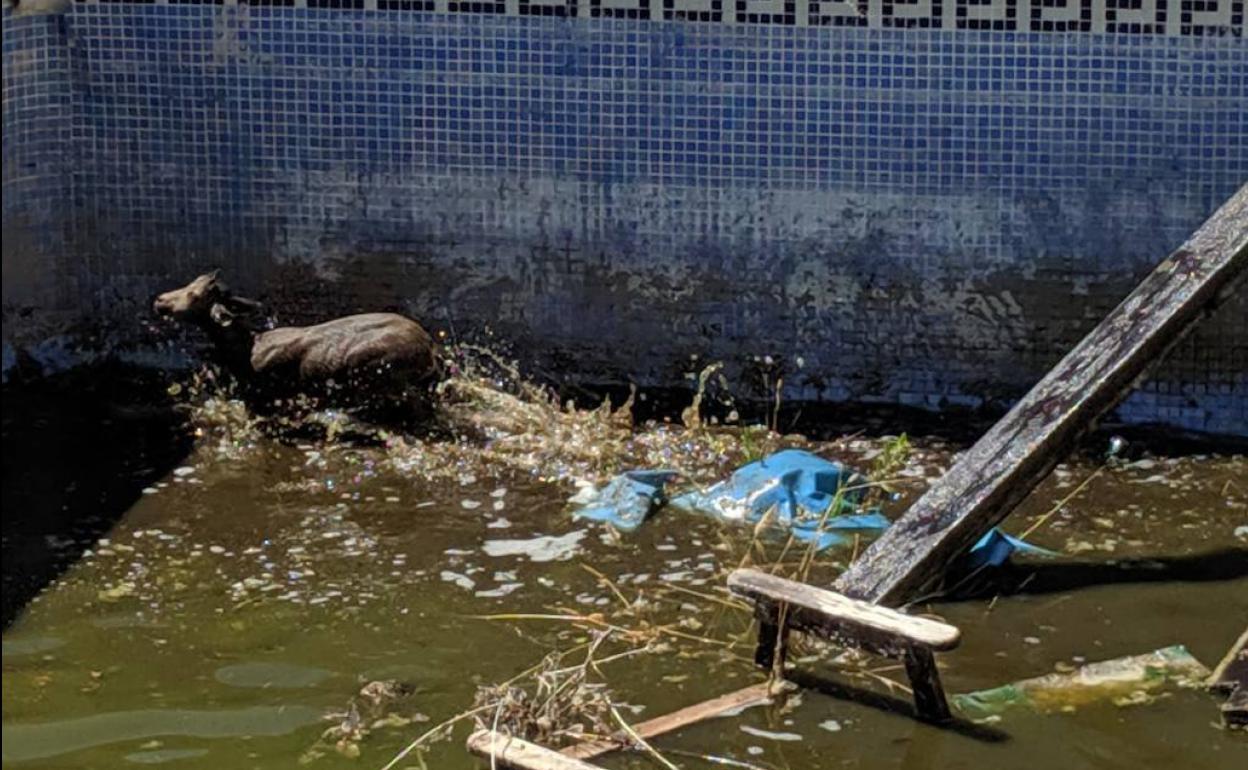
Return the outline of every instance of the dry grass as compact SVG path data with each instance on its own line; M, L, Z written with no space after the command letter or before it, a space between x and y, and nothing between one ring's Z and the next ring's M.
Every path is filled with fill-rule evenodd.
M530 675L521 681L478 688L473 707L487 707L473 718L477 727L496 731L550 748L560 748L578 743L589 738L597 739L612 733L614 707L611 693L605 683L593 680L598 671L594 656L610 632L605 632L597 635L585 651L583 660L578 664L565 666L566 653L556 652L548 654Z

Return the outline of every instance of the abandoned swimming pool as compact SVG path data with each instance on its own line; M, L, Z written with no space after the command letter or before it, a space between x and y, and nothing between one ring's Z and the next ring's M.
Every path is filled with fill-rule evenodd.
M134 504L16 619L4 634L3 745L5 767L78 768L158 764L184 768L382 767L422 732L473 707L479 688L508 681L555 651L566 651L565 665L579 664L598 630L612 629L597 649L602 681L627 719L641 720L762 679L751 661L750 617L722 592L724 573L743 563L769 564L780 558L783 543L714 521L665 511L636 532L621 535L567 516L572 477L598 478L631 464L673 464L697 482L718 478L750 456L795 445L868 471L893 441L881 432L816 441L756 429L657 422L629 428L606 412L568 412L522 391L520 398L477 382L473 438L384 438L381 444L266 437L237 405L216 397L195 407L191 453L145 488ZM1055 562L1028 562L986 595L922 607L963 629L964 645L941 659L947 689L963 693L1077 665L1182 644L1209 666L1217 661L1248 619L1248 463L1242 454L1143 455L1103 466L1098 449L1063 465L1005 524L1010 532L1024 532L1078 488L1078 493L1029 537L1065 555ZM865 703L806 691L782 707L754 708L655 741L656 748L682 767L710 766L706 756L759 768L1012 766L1231 768L1248 760L1248 742L1217 727L1216 702L1202 691L1181 688L1045 714L1015 710L973 732L941 730ZM898 470L897 499L884 499L885 514L894 516L949 465L959 443L917 436ZM472 768L485 765L463 750L468 719L452 735L408 756L398 767ZM856 543L817 558L811 580L827 583L863 544ZM875 662L850 678L859 686L887 693L886 679L905 682L901 673ZM397 697L372 702L359 692L371 682L401 683ZM645 756L621 754L600 761L607 767L649 766ZM830 674L830 659L798 656L798 665ZM341 741L344 722L367 728Z

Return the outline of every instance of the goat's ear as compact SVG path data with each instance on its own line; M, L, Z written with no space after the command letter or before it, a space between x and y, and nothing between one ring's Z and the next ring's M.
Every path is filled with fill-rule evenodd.
M229 327L233 322L236 315L222 304L216 303L210 309L210 316L213 322L222 327Z

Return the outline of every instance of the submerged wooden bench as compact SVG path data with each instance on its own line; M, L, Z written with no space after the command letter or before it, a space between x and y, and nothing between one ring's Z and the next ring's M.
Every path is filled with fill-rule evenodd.
M735 594L753 603L760 627L755 659L759 665L782 672L790 630L798 630L879 655L903 661L912 689L917 713L924 719L942 722L951 716L935 663L934 652L953 650L960 642L960 629L942 622L908 615L902 612L752 569L738 569L728 577L728 588Z

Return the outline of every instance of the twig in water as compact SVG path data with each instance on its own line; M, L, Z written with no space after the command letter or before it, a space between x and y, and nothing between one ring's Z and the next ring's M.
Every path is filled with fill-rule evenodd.
M702 760L708 763L740 768L744 770L773 770L774 766L770 765L766 766L732 758L681 750L669 749L667 753Z
M501 699L496 708L491 732L490 761L491 770L497 770L497 747L496 743L499 736L498 731L498 727L503 708L503 702Z
M744 611L751 611L751 606L747 603L724 597L720 597L704 592L697 591L678 584L669 584L664 586L664 590L670 590L688 594L702 599L711 602L717 603L729 608Z
M1023 532L1019 537L1025 539L1048 521L1051 517L1064 508L1066 504L1082 491L1106 468L1105 464L1099 466L1073 490Z
M441 733L442 731L464 719L471 717L488 710L494 706L487 705L474 708L456 715L432 727L392 758L381 770L390 770L414 750L420 747L427 741Z
M774 407L771 429L774 433L778 431L779 412L781 407L783 383L784 381L783 377L779 377L776 381Z
M613 703L610 708L612 714L625 733L639 746L643 749L662 765L669 770L679 770L679 768L668 760L636 732L620 714Z
M606 585L621 603L625 610L631 611L632 605L622 593L614 582L604 574L598 570L587 564L582 563L580 566L586 571L593 575L602 583Z

